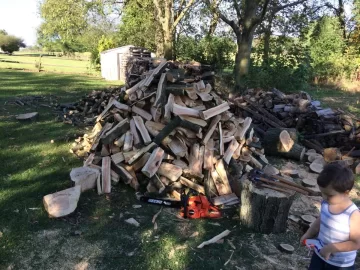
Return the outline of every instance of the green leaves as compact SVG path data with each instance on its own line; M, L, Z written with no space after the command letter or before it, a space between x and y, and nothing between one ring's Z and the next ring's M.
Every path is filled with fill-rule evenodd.
M11 54L15 51L19 51L20 47L21 48L27 47L26 46L23 41L23 39L11 35L7 35L6 32L7 31L0 31L0 46L1 50L10 54Z

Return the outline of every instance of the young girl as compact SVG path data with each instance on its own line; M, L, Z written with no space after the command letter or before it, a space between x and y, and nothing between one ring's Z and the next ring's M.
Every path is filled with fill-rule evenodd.
M360 247L360 213L358 207L349 199L349 193L354 184L354 176L350 169L344 167L335 163L324 167L317 180L320 189L324 200L321 205L321 211L320 215L301 238L301 245L305 239L317 238L319 245L314 251L309 268L310 270L333 269L355 269L354 264L357 252Z

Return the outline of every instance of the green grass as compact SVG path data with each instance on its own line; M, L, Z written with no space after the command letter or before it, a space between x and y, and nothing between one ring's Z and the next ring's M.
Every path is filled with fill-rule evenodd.
M59 103L77 100L81 96L93 90L107 87L108 83L100 79L86 76L12 71L0 69L0 198L0 269L74 269L245 269L302 269L309 263L304 258L306 251L298 245L300 234L292 231L278 235L264 235L252 233L242 227L236 216L236 210L225 211L225 216L220 220L203 220L181 221L174 216L176 210L164 209L157 219L158 229L154 231L154 226L151 221L154 214L160 209L156 206L144 205L138 209L133 208L133 204L139 204L132 189L121 183L113 188L110 195L98 196L94 190L82 194L76 211L67 217L59 219L49 219L42 205L42 196L70 187L69 173L72 167L82 166L82 162L69 153L70 146L77 134L81 135L83 131L71 126L56 122L52 109L41 107L37 108L4 104L18 96L33 95L43 95L48 100L57 98ZM214 244L201 249L195 248L202 242L220 233L226 229L232 230L224 244ZM32 123L21 123L14 120L15 114L36 111L40 113L39 121ZM281 253L277 248L278 244L284 242L294 245L297 254L289 255ZM124 219L134 217L140 224L138 228L125 223ZM231 240L235 247L232 259L228 265L223 265L230 258L232 248L227 240ZM189 238L195 232L199 233L197 237Z
M51 56L46 54L41 58L42 68L42 72L52 72L74 74L86 74L99 75L99 72L93 69L90 64L90 61L78 60L62 57ZM0 54L0 68L24 70L34 71L38 71L38 69L35 65L39 60L39 54L32 54L30 53L26 54L18 52L13 55Z

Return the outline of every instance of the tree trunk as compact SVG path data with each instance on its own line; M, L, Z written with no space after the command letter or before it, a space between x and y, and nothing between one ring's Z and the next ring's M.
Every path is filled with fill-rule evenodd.
M272 15L269 19L269 24L266 30L265 29L264 43L263 60L263 62L267 62L269 58L270 46L270 42L272 30L272 25L273 17Z
M164 58L166 58L168 60L173 60L173 37L171 31L171 29L164 29Z
M235 91L238 92L238 91L242 92L245 90L245 86L243 80L243 79L247 74L248 76L250 62L250 58L252 45L253 36L255 27L251 28L253 29L244 29L240 36L237 37L237 41L238 49L236 56L234 72L235 80Z
M339 3L338 16L340 24L340 26L343 32L343 39L346 40L346 30L345 13L343 0L339 0L338 3Z

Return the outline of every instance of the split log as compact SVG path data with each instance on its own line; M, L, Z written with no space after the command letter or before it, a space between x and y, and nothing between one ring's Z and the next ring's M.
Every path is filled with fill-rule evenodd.
M149 121L152 120L152 115L150 114L146 111L137 107L138 106L133 106L132 108L132 112L137 114L144 118L145 119Z
M150 143L150 144L137 151L136 152L135 154L131 156L131 158L127 161L130 165L132 164L139 159L146 153L156 146L156 144L154 143Z
M34 112L30 113L20 114L16 116L16 119L20 121L33 121L37 119L39 115L39 113L37 112Z
M183 157L187 154L187 148L186 144L179 140L180 139L174 138L173 138L169 145L168 145L170 149L176 156Z
M221 118L220 114L219 116L218 114L217 116L213 118L210 124L206 134L202 141L202 144L206 144L213 134L215 130L217 125L219 122Z
M124 145L123 150L125 152L131 151L131 150L133 146L133 136L131 132L132 131L127 131L125 135Z
M142 169L142 173L146 176L150 178L156 173L161 164L164 154L164 150L159 147L152 152L152 153L150 157L145 165Z
M105 193L110 193L111 191L111 170L110 172L111 161L110 157L103 157L102 160L102 172L101 170L102 178L102 192Z
M189 122L199 126L203 127L207 126L207 122L201 119L196 118L188 116L180 116L181 119Z
M180 183L200 193L205 194L205 191L203 186L199 185L184 177L180 177Z
M102 140L103 144L109 144L111 143L117 138L121 135L125 133L129 130L130 126L129 120L127 119L125 119L119 123L113 127L113 128L108 131L102 136Z
M286 99L286 95L282 92L281 91L276 89L277 88L273 88L272 90L271 88L271 92L275 94L280 100L284 100Z
M181 115L187 116L200 117L200 111L195 109L184 107L179 105L175 103L173 105L172 112L176 115L180 116Z
M92 189L96 187L96 182L99 175L99 170L93 168L87 167L78 167L80 168L75 168L71 170L70 175L71 180L76 184L74 185L79 185L81 188L81 192L83 192L87 190Z
M204 156L204 146L199 147L201 146L200 145L196 143L192 145L189 157L189 168L193 173L195 175L202 175L202 168Z
M244 100L251 105L256 110L260 112L268 118L279 125L280 126L285 128L287 125L276 117L264 109L260 107L257 103L253 102L249 99L245 97L244 96Z
M222 125L220 121L219 123L219 153L221 157L224 155L224 145L223 138Z
M161 107L159 108L151 107L150 109L152 117L153 117L155 123L156 122L160 122L161 116L162 116L161 113L162 109Z
M213 178L214 182L218 189L219 195L224 195L232 193L232 192L227 175L224 165L222 160L218 160L218 161L215 165L215 169L219 177L215 180L213 176ZM218 188L219 185L220 188Z
M289 212L291 206L294 198L295 192L291 192L291 194L279 192L274 190L266 189L260 189L254 186L252 182L245 180L247 181L241 182L242 189L241 194L240 219L241 223L257 232L264 233L282 233L286 231Z
M143 167L146 163L148 159L149 159L151 154L147 152L143 154L143 156L136 161L132 166L133 170L136 172L143 168Z
M175 130L175 128L179 126L182 120L181 120L179 116L177 116L169 122L156 136L152 141L158 145L160 145L163 140Z
M163 162L160 166L158 170L158 174L162 176L164 176L173 182L177 181L182 174L182 169L179 167L175 165L168 163Z
M166 122L170 121L171 117L171 113L173 109L174 100L174 96L173 94L169 94L167 103L164 108L164 119Z
M237 131L234 136L235 136L235 139L240 140L244 139L246 133L250 126L252 122L252 118L248 117L246 117L242 126L238 126Z
M136 146L140 144L141 143L139 135L137 130L136 127L135 123L133 119L131 119L130 122L130 130L133 137L133 144ZM123 144L125 141L125 136L124 139ZM123 145L117 145L120 147Z
M78 202L80 197L81 191L81 186L77 185L77 186L67 189L51 194L44 196L43 201L44 206L50 217L55 218L62 217L70 214L75 211Z
M166 101L165 102L166 95L165 91L166 85L166 73L162 73L161 75L156 94L156 98L154 103L154 107L160 107L164 105ZM149 120L151 119L146 119Z
M230 231L229 230L225 230L225 231L218 235L207 241L205 241L198 246L197 248L202 248L206 245L208 245L214 243L215 243L226 236L230 234Z
M340 160L342 156L341 151L337 148L327 148L323 150L325 151L324 152L323 156L326 162L328 162L328 163L336 160Z
M115 172L119 174L119 176L123 181L125 184L129 184L133 181L134 177L123 165L119 164L120 165L114 165L113 163L113 168Z
M142 118L138 116L133 116L134 121L136 126L140 133L145 145L147 145L151 143L151 139L149 134L145 126Z
M229 104L226 102L223 103L213 108L209 109L205 111L200 112L200 117L205 120L209 119L217 115L221 114L221 113L230 109Z
M213 169L214 163L213 165L214 149L214 143L213 139L211 139L206 143L205 147L204 158L203 168L206 170L212 171Z
M118 152L120 153L117 153L111 156L112 161L114 164L118 164L124 161L125 160L124 156L122 152Z
M236 150L239 146L240 144L236 141L238 140L233 139L230 143L225 153L224 154L224 158L223 156L224 161L228 164L230 163L231 158Z

